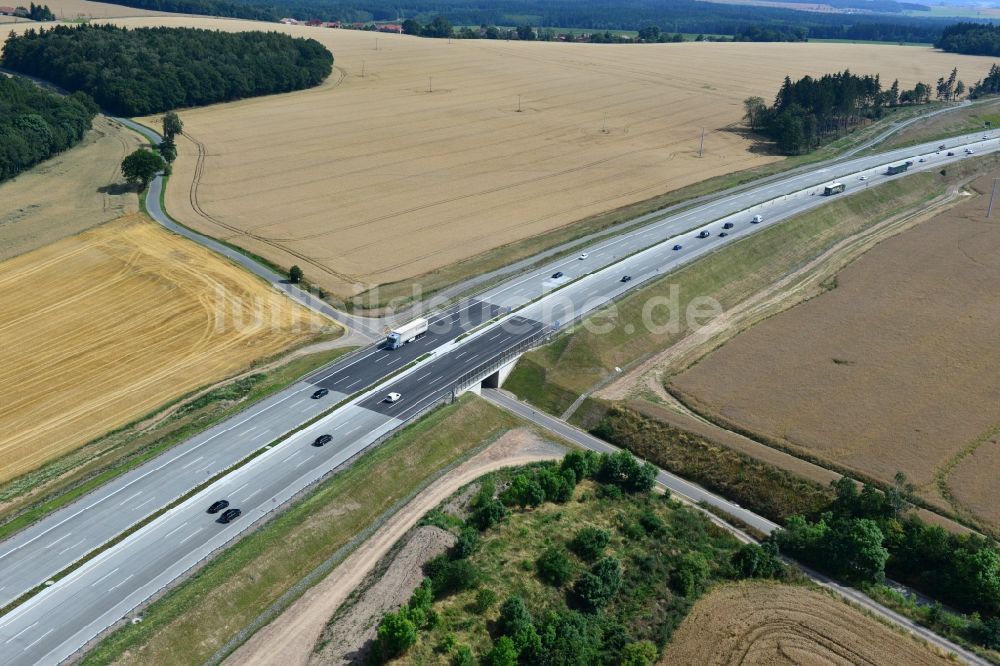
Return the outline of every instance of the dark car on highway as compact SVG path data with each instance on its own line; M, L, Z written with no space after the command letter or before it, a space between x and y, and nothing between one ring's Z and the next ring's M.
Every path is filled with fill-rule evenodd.
M718 234L719 237L724 237L728 236L728 233L725 231L723 231Z
M630 281L631 281L632 277L629 275L624 275L620 280L621 282L626 283Z
M708 230L704 230L699 233L697 237L700 238L705 238L709 237L710 233Z
M682 249L682 245L678 244L675 244L672 249L675 251L681 250Z
M332 436L328 434L324 434L316 438L311 446L320 447L328 443L332 440Z
M216 513L228 507L230 503L226 500L215 501L207 510L207 513L212 514Z
M947 154L947 156L954 156L954 152L950 151Z
M325 396L329 393L328 389L324 388L320 388L313 393L311 397L313 399L317 399L321 398Z
M223 512L217 520L218 524L219 523L225 524L230 522L238 517L242 514L241 510L237 508L232 508L234 509L229 509Z
M555 273L552 276L553 279L557 279L563 277L563 272L560 271Z
M723 228L726 229L730 229L734 227L733 223L729 222L725 223L724 222Z

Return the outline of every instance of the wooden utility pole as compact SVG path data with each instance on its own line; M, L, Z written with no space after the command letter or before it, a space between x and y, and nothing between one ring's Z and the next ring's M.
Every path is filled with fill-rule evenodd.
M699 153L699 157L703 157L704 142L705 132L705 128L702 128L700 144Z
M993 185L987 211L987 218L991 217L992 208L995 194L996 190L997 182L998 178L993 178Z

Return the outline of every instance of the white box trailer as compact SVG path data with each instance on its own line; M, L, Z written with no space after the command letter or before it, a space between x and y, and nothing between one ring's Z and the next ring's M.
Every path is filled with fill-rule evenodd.
M426 333L428 329L428 320L424 318L419 318L395 329L388 334L386 341L386 349L396 349L412 341Z

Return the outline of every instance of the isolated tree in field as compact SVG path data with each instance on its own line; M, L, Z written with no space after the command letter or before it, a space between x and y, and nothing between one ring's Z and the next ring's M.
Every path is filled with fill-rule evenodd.
M173 139L174 136L182 133L183 124L176 112L170 111L163 116L162 124L163 126L163 135L165 139Z
M764 99L758 96L752 96L744 99L744 107L745 111L744 120L751 129L755 130L759 128L765 112L766 112L766 104Z
M962 80L958 80L955 85L954 94L954 98L957 99L964 95L966 91L966 86Z
M289 270L289 279L291 283L296 284L300 283L304 276L302 269L297 265L293 265Z
M124 159L121 166L122 174L131 185L140 184L142 189L146 188L151 180L166 166L162 157L155 152L145 149L138 149Z

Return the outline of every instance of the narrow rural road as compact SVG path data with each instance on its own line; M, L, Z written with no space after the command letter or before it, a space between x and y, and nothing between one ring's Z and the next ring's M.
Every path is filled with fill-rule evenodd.
M869 611L905 629L919 638L941 649L955 654L968 663L978 666L989 666L989 662L956 644L936 634L877 602L856 589L843 585L831 578L795 562L814 582L833 591ZM516 399L506 392L494 389L482 389L482 397L495 405L586 449L601 453L616 452L620 449L569 424ZM658 468L657 482L674 493L696 505L703 502L722 510L766 534L781 528L778 525L696 485ZM744 540L750 538L744 532L722 521L708 511L703 509L709 518Z
M321 299L289 282L286 278L231 246L194 231L174 221L163 208L162 200L165 177L159 173L148 188L146 199L146 210L152 218L166 228L216 252L265 280L297 302L342 324L348 329L350 338L357 341L372 342L384 337L382 330L384 323L377 319L353 316L336 309ZM127 118L111 117L115 121L143 136L156 146L162 141L161 135L150 128Z

